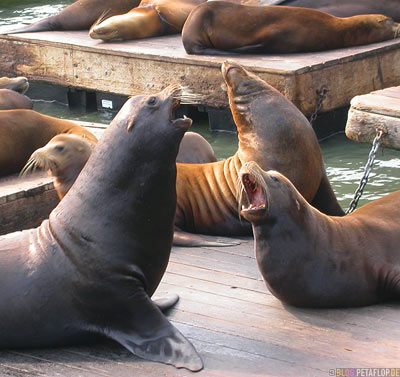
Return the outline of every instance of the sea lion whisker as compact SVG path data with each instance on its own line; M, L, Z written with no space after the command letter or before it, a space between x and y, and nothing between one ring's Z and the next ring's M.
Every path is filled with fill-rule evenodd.
M111 8L110 8L106 10L102 12L102 13L99 17L93 24L90 29L90 31L95 27L105 20L107 17L108 19L107 15L111 12Z
M34 169L36 162L35 156L33 155L32 155L24 166L19 174L19 177L23 177L32 172Z

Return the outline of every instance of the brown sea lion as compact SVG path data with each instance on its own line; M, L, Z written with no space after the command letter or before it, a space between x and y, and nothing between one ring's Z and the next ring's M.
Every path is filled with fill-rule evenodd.
M8 89L0 89L0 110L19 109L32 109L33 105L32 101L26 96L16 91Z
M290 177L296 186L309 202L325 213L335 215L344 215L327 178L318 141L312 128L302 113L287 99L268 84L236 63L227 62L222 65L222 72L227 86L230 107L238 132L239 148L235 155L225 160L214 163L193 165L185 164L177 164L177 193L178 199L175 223L177 227L188 232L227 236L251 234L251 224L240 219L237 207L237 183L240 168L245 162L255 160L264 168L278 170Z
M94 39L99 39L107 41L114 41L136 39L151 37L162 35L180 33L185 22L190 12L198 5L207 0L142 0L138 7L131 9L128 13L115 16L105 19L101 16L91 28L89 32L90 37Z
M348 17L356 15L369 14L382 14L393 19L393 21L400 22L400 0L361 0L363 1L357 0L287 0L279 3L280 5L316 9L326 13L328 13L337 17Z
M172 112L179 102L173 97L178 86L174 85L155 95L131 97L125 104L105 132L73 187L40 227L0 237L0 348L51 347L85 342L102 335L115 340L139 357L197 371L203 368L201 359L191 344L167 319L150 299L165 272L170 255L176 199L175 183L176 177L176 158L180 141L192 122L189 118L175 119ZM153 140L155 135L166 142L154 145ZM177 300L168 300L167 304Z
M91 26L101 15L106 13L108 17L118 14L124 13L135 7L139 4L140 0L77 0L77 1L63 9L59 14L48 17L26 26L15 28L0 34L9 34L31 32L63 30L88 30Z
M93 144L97 144L97 139L91 132L80 126L68 121L40 114L32 110L18 109L16 110L6 110L0 111L0 176L3 176L19 172L34 151L43 146L52 138L56 135L61 133L74 134L82 137Z
M226 54L226 51L246 53L273 53L277 54L319 51L363 45L400 37L400 25L384 15L363 15L344 18L339 18L313 9L277 6L250 6L220 1L212 1L200 5L189 15L182 31L182 39L185 50L189 54Z
M10 78L6 77L0 77L0 89L9 89L20 93L21 94L25 94L29 87L29 83L27 78L21 76L19 77Z
M255 238L255 252L258 265L265 282L269 289L277 298L291 305L305 307L343 307L369 305L388 299L400 299L400 210L400 191L387 195L360 208L345 217L331 217L321 213L309 204L286 177L275 171L264 172L254 161L242 166L240 175L244 192L243 199L239 204L245 204L241 212L242 216L253 224L253 231Z

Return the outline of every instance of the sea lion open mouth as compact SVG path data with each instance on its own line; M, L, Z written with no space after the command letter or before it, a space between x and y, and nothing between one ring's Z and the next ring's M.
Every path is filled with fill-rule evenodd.
M247 197L249 205L246 209L243 205L241 212L242 214L247 213L257 213L261 211L265 212L267 208L267 202L263 191L256 181L254 177L249 174L244 174L242 177L242 181Z
M239 187L238 190L238 198L237 198L240 214L244 216L248 221L250 216L252 221L255 217L266 217L268 210L268 197L266 185L262 173L262 169L253 161L243 165L238 182Z

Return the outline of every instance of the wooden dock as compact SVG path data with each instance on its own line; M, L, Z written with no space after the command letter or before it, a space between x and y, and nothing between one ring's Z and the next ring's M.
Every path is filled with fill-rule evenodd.
M385 134L382 140L382 145L385 147L400 150L400 86L377 91L364 95L353 98L351 102L351 107L349 111L346 129L346 134L348 138L357 142L366 143L372 143L376 135L378 129L384 130Z
M224 57L187 55L184 51L180 36L176 35L133 41L106 43L91 39L85 30L75 32L46 32L25 34L5 35L0 36L0 75L25 75L31 80L50 82L54 84L94 91L107 92L125 95L133 95L158 91L170 83L178 81L197 92L207 95L203 105L214 108L222 108L227 106L227 97L221 86L223 82L220 70L221 63L229 58L247 67L279 90L288 98L295 103L304 114L309 115L315 108L318 98L316 91L325 86L330 89L321 111L328 111L348 105L354 96L400 84L400 39L365 46L315 53L280 55L235 55Z
M253 239L243 239L240 246L221 248L173 248L169 265L156 294L173 293L180 294L180 300L167 316L181 332L191 340L204 360L205 369L195 375L207 377L323 376L336 375L336 368L399 368L400 342L400 326L399 305L389 303L361 308L326 310L298 309L284 305L268 292L260 276L253 254ZM108 377L181 377L195 374L162 364L142 360L132 355L121 346L111 341L105 343L53 349L0 351L0 376L52 376L73 377L103 376Z

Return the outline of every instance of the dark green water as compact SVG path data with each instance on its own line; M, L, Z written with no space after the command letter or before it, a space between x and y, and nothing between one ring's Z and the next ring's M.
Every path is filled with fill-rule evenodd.
M362 175L364 166L367 160L371 145L363 145L347 140L345 136L341 134L322 142L321 145L328 176L343 208L347 208ZM376 199L385 194L398 190L400 185L400 152L390 150L378 151L376 163L363 195L360 204ZM17 23L30 23L36 20L58 12L66 5L74 2L69 0L56 0L49 5L49 0L38 1L26 0L0 0L0 29ZM77 110L73 111L64 106L54 103L47 103L40 101L35 101L35 110L43 113L62 118L90 121L108 124L113 116L109 113L103 112L88 113ZM232 155L237 150L237 135L220 132L211 134L205 121L200 122L195 120L192 130L200 133L211 143L219 160Z

